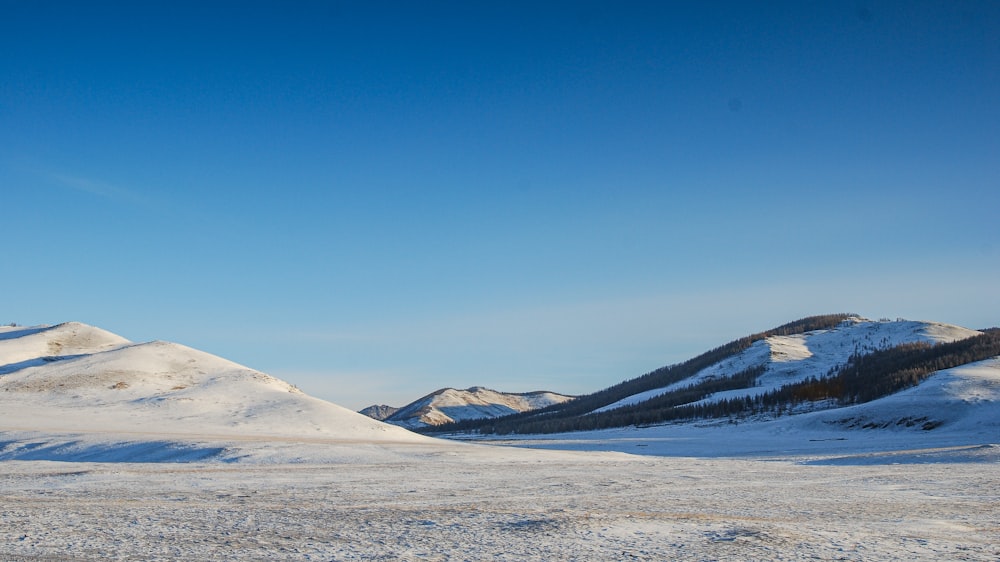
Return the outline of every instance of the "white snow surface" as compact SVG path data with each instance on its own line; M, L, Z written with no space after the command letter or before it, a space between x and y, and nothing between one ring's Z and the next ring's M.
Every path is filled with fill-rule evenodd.
M134 344L83 325L0 332L0 460L0 561L212 560L227 561L291 560L537 560L1000 560L1000 408L1000 358L942 371L915 388L863 405L751 422L672 425L466 443L424 438L307 396L282 381L211 355L167 342ZM785 341L785 357L803 357L820 349L807 338L805 346ZM47 336L69 351L51 354Z
M766 365L766 370L754 387L716 393L698 402L708 403L730 398L748 396L754 397L813 376L822 377L832 369L845 365L852 354L858 351L868 352L914 342L939 343L955 341L980 334L980 332L957 326L932 322L898 320L877 322L853 316L831 330L819 330L788 336L771 336L753 343L750 347L742 352L708 367L683 380L668 386L635 394L594 411L601 412L640 403L656 397L706 380L731 376L754 366Z
M546 391L523 393L506 393L482 387L474 387L464 390L450 388L442 389L401 408L384 421L412 429L463 420L495 417L542 408L554 404L569 400L573 397Z

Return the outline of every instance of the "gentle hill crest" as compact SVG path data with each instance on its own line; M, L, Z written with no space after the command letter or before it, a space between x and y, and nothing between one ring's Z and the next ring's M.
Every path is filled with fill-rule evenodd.
M52 326L30 327L5 326L0 327L0 374L73 356L110 350L132 344L132 342L117 335L98 328L77 322L68 322Z

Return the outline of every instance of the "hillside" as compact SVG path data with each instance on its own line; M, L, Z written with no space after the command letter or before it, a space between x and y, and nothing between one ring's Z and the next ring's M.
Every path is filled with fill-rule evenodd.
M202 436L245 438L318 439L373 442L386 441L414 442L426 439L394 426L381 423L337 405L306 395L286 382L244 366L179 344L161 341L136 343L94 327L75 322L49 327L20 328L6 327L0 330L0 432L23 431L72 434L95 434L142 435L142 439Z
M663 368L579 399L532 413L508 416L488 423L466 422L441 426L441 431L475 431L483 433L542 433L609 428L711 418L768 418L785 414L840 407L872 400L919 383L934 371L1000 355L1000 336L951 325L901 320L871 321L852 314L807 318L727 344L684 363Z
M746 350L702 370L693 376L668 386L637 394L595 410L601 412L644 402L691 385L728 378L756 367L764 368L752 387L744 391L718 392L705 399L710 402L733 397L757 396L789 384L801 382L811 377L824 375L848 362L852 355L888 349L907 343L922 342L931 344L951 342L979 335L978 331L939 323L907 321L903 320L874 322L858 317L849 317L833 328L788 335L773 335L755 342Z
M773 459L800 457L810 464L855 465L879 465L983 462L995 464L1000 458L1000 356L935 372L920 384L865 403L816 409L802 408L796 413L774 416L729 417L549 434L468 435L467 439L532 448L598 451L617 451L643 455L683 457L752 457Z
M459 421L498 417L514 413L531 411L568 401L573 397L546 391L523 393L505 393L481 387L474 387L463 390L448 388L442 389L421 398L399 409L385 419L386 422L409 428L419 428L444 424Z

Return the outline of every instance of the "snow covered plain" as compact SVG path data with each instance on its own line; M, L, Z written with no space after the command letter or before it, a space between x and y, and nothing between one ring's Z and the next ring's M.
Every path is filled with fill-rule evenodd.
M892 401L755 423L672 426L505 441L506 447L424 438L303 395L282 381L182 346L134 344L74 323L32 333L0 332L0 457L0 560L701 560L995 560L1000 558L1000 421L997 411L1000 363L995 360L942 372ZM901 412L931 412L946 423L930 432L896 423Z
M996 560L1000 554L997 505L1000 501L995 450L977 460L975 450L952 458L946 452L929 464L810 465L795 459L772 460L641 457L602 453L565 453L441 445L394 452L395 460L353 458L347 463L257 464L173 464L6 462L1 476L0 559L11 560L798 560Z

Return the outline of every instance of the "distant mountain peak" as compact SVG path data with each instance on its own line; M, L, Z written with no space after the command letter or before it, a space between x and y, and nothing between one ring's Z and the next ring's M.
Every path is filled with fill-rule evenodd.
M399 408L387 405L371 405L359 411L362 414L376 420L383 421L394 414Z
M527 412L569 400L574 397L547 391L538 391L522 393L505 393L481 386L474 386L466 389L444 388L427 395L397 410L383 421L409 428L418 428L465 420L497 417L519 412Z

